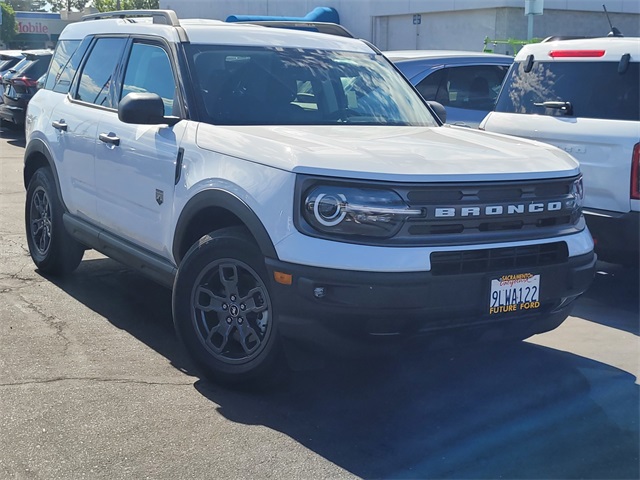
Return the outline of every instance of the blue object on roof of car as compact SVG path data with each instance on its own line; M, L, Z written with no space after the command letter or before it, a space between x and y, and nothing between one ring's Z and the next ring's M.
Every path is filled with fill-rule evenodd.
M326 22L339 24L340 22L339 16L337 10L331 7L316 7L316 8L303 17L270 16L250 15L231 15L227 17L226 22L238 22L263 21L295 21L318 22Z

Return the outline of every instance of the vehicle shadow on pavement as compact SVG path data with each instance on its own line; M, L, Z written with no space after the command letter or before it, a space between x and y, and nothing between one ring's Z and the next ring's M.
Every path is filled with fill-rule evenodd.
M406 355L384 362L345 365L338 362L312 375L297 374L286 390L249 396L227 391L203 381L195 384L202 394L221 406L219 412L230 420L244 424L263 425L285 434L319 455L360 477L375 478L638 478L638 388L632 376L597 362L543 347L522 343L509 348L487 347Z
M9 139L8 142L10 144L19 147L26 147L26 142L23 129L7 127L0 127L0 139Z
M357 476L367 478L639 478L639 388L631 374L589 359L522 341L513 345L493 344L430 351L413 347L396 355L356 361L335 359L316 371L293 372L287 384L271 390L255 392L236 391L199 379L194 386L225 419L242 424L263 426L281 432L313 452ZM194 370L173 333L170 292L109 259L85 260L75 274L55 282L61 289L167 358L177 369L194 374Z
M80 302L106 319L116 327L126 331L172 362L173 366L182 371L192 373L193 366L181 347L175 334L172 318L171 291L113 260L107 258L101 259L83 260L78 268L73 274L62 277L46 277L53 283Z
M573 314L587 320L638 335L640 335L640 300L638 296L640 289L640 271L636 268L631 268L603 262L598 262L594 281L589 289L582 297L574 309ZM611 315L612 308L618 310L621 314Z

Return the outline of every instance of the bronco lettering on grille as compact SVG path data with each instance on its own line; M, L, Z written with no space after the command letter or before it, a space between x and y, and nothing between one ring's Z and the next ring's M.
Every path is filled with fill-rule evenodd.
M487 216L504 215L513 215L529 213L540 213L550 211L558 211L563 209L562 202L558 201L543 203L540 202L527 204L514 204L494 205L476 206L454 207L438 207L434 208L432 216L438 218L471 217L479 216L483 215Z

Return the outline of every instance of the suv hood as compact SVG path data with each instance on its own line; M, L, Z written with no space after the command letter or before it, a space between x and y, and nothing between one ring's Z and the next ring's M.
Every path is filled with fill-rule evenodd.
M293 172L317 175L391 181L460 181L460 176L471 177L475 180L504 180L552 178L579 174L579 165L571 156L561 150L544 143L458 127L403 127L342 125L336 126L219 126L199 124L196 143L201 148Z

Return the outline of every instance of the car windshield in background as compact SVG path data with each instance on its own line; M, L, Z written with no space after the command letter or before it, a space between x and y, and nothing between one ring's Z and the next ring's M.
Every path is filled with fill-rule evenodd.
M17 59L12 58L9 58L5 59L0 59L0 72L6 70L10 68L17 63Z
M30 60L25 57L21 59L21 60L8 70L11 73L15 73L19 72L25 68L26 66L30 64L31 60Z
M208 123L223 125L333 125L337 124L372 125L435 126L436 122L420 98L382 56L351 52L306 50L298 48L231 47L227 46L188 45L187 49L195 74L204 109L202 115Z
M640 120L639 63L629 63L627 69L622 73L618 72L619 62L535 62L530 72L525 71L526 61L513 66L509 74L496 106L498 112L560 116L564 116L565 112L559 108L544 108L542 102L569 102L572 106L572 116L586 118L618 120Z

